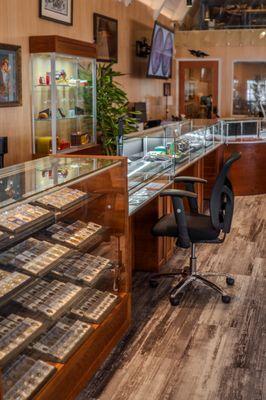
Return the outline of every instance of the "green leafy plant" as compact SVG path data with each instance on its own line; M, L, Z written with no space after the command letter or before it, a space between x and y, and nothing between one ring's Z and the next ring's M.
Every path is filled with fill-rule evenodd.
M100 134L105 153L108 155L115 155L117 150L117 143L119 132L119 122L121 118L123 121L123 131L125 135L136 130L136 121L135 116L140 113L136 112L129 112L127 95L115 78L121 77L124 74L113 70L113 63L109 63L107 64L99 64L97 67L97 129ZM84 93L84 100L86 112L91 113L91 107L92 101L90 93ZM87 75L86 79L90 82L92 81L91 71L86 71L82 70L83 80L86 74Z

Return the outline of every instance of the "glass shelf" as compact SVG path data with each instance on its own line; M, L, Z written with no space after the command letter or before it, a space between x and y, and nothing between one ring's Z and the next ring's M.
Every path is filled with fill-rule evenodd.
M39 54L34 53L31 57L32 69L32 108L33 154L43 155L54 154L59 152L74 145L79 146L96 143L96 60L90 58L71 56L55 53ZM46 80L51 83L46 85Z
M93 86L89 85L77 85L61 84L56 84L56 88L60 87L69 88L85 88L89 89L87 88L93 89ZM51 89L51 86L53 85L39 84L34 84L33 87L39 88L37 87L43 88L47 88Z
M77 116L69 117L59 118L58 116L56 119L57 121L68 120L74 120L80 118L91 118L94 116L90 115L75 115ZM34 120L37 122L47 122L52 120L52 118L42 118L44 119L35 118Z

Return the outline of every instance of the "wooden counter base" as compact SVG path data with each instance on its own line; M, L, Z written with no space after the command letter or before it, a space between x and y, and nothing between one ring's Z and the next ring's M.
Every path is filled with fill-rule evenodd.
M254 142L250 143L246 142L234 143L226 145L224 154L225 160L232 152L240 152L242 155L241 159L233 166L230 176L234 189L235 194L240 196L249 195L266 194L266 173L265 169L266 163L266 142Z

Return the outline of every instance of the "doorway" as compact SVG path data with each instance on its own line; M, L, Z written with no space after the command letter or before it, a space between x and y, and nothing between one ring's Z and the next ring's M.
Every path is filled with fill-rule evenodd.
M179 61L179 113L184 114L187 118L196 119L211 119L219 113L218 108L218 97L219 75L219 61Z

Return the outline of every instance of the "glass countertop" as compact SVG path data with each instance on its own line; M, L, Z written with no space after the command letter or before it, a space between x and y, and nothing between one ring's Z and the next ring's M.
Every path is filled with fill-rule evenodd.
M101 158L87 157L79 157L50 156L4 168L0 172L0 208L2 208L35 195L41 194L43 192L71 182L76 179L79 179L86 176L94 174L103 169L112 166L119 165L120 161Z

